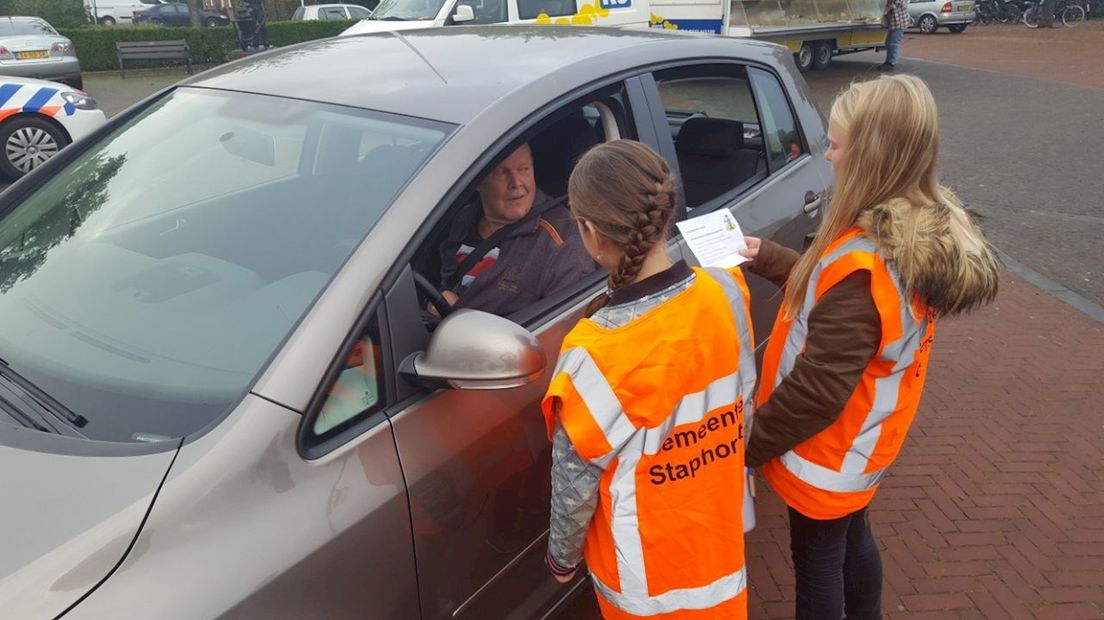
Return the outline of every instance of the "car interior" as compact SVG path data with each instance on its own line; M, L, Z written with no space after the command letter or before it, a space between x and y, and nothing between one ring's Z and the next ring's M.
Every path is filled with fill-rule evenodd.
M664 102L666 118L676 150L687 207L691 209L704 205L735 188L767 175L766 150L746 73L742 66L720 67L707 65L699 67L685 67L656 74L657 84Z
M463 193L456 204L436 226L415 256L413 266L416 273L421 275L419 286L422 303L427 304L434 302L429 286L440 286L442 267L441 251L453 220L461 210L478 204L479 198L476 186L484 176L524 142L529 144L533 155L535 180L538 189L554 199L566 201L568 180L575 163L587 150L605 141L627 135L628 121L619 97L612 95L570 105L545 118L523 138L506 147ZM436 316L424 316L430 329L435 328Z

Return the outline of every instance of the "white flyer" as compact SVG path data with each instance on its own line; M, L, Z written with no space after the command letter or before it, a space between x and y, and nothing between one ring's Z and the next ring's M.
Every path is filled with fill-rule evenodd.
M676 224L684 239L702 267L732 268L749 260L738 252L746 247L743 232L736 220L727 209L723 209L683 221Z

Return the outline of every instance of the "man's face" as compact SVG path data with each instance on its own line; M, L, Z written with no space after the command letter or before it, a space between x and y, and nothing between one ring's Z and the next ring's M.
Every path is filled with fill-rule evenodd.
M515 222L525 217L532 207L535 197L535 181L532 154L528 145L523 145L515 151L486 177L478 186L485 218L491 223L500 226Z

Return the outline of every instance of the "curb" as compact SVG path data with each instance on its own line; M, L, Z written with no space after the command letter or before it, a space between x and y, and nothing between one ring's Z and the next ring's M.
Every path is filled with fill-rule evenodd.
M1104 324L1104 308L1053 280L1013 259L1002 251L997 251L1005 267L1036 287L1053 296L1098 322Z

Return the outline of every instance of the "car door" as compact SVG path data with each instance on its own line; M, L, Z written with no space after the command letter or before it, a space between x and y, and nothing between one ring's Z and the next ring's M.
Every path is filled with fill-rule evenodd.
M666 66L645 76L647 100L656 130L657 148L679 172L688 208L681 217L692 217L724 208L733 212L746 235L767 238L799 251L819 222L819 205L827 184L823 172L824 125L809 98L797 89L787 70L740 62L719 63L710 61ZM773 285L749 273L753 319L759 347L766 341L780 300ZM696 260L680 238L680 248L684 258L696 265ZM722 145L718 140L719 135L729 136Z
M577 285L509 317L535 334L544 353L545 367L526 386L486 391L463 389L427 390L401 378L397 383L399 405L390 416L409 492L423 619L453 618L473 620L541 618L574 587L584 583L581 576L571 587L557 584L544 564L549 516L551 450L540 406L564 337L580 316L586 301L598 291L603 275L597 272ZM622 84L613 82L560 109L534 115L530 131L540 134L521 139L543 153L543 136L562 138L566 126L591 127L595 142L600 135L636 136L636 131L624 111L627 101ZM423 303L416 290L414 267L430 272L415 260L385 298L392 352L398 364L431 347L423 319ZM518 140L504 135L497 146L472 167L470 187L519 146ZM542 186L540 170L552 170L553 161L537 158L537 186L554 188L552 180ZM482 367L477 345L466 354L472 368ZM570 164L578 153L564 154L562 172L569 175ZM431 337L444 339L444 322ZM592 97L601 104L578 107ZM426 225L438 229L444 222L431 222ZM493 334L480 334L491 341Z

